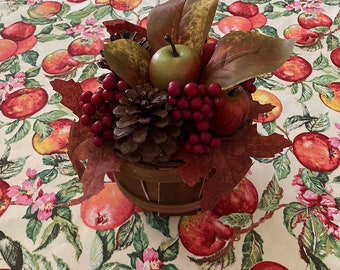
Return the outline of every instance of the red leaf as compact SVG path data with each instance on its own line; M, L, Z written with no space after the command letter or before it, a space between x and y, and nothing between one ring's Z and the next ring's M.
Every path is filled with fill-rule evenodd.
M108 33L112 35L116 33L120 33L119 34L124 31L128 31L128 32L132 33L136 32L137 34L136 38L139 39L146 38L147 36L147 30L144 28L138 25L134 24L122 19L115 19L117 20L112 20L103 22L103 24L106 28Z
M270 104L271 103L267 104L261 104L257 101L251 99L251 107L250 112L249 119L257 119L260 114L263 114L272 111L273 107L274 108L276 107Z
M80 83L78 83L73 80L66 81L58 79L55 80L50 82L54 90L60 94L61 94L62 98L62 99L61 103L68 108L73 111L73 113L79 117L82 115L81 107L79 105L79 98L82 92L82 89Z

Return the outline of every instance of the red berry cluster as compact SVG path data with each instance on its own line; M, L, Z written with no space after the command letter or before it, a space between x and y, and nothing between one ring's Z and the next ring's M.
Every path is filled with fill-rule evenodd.
M254 93L256 90L256 86L254 85L255 81L255 78L251 78L251 79L245 81L240 84L244 89L250 93Z
M83 125L88 126L93 136L93 142L95 146L102 146L106 140L112 140L113 138L114 117L112 111L119 103L120 98L124 96L124 91L128 88L128 84L113 73L108 73L104 78L102 82L102 87L100 87L93 93L89 91L83 92L80 97L80 104L83 114L80 118L80 121Z
M222 97L222 87L217 83L213 83L208 86L202 84L198 85L192 82L188 83L183 87L176 81L171 81L168 86L169 104L173 106L172 117L176 120L185 120L185 123L190 123L191 124L188 130L188 136L185 145L185 151L192 154L199 156L209 153L213 149L217 149L221 144L220 138L213 136L210 131L210 124L209 120L214 116L214 108L224 105L224 100Z

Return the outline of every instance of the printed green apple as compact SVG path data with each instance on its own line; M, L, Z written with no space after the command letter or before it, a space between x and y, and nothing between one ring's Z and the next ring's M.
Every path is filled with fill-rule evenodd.
M210 123L210 128L212 132L218 135L225 136L230 135L234 133L243 126L249 115L250 111L250 97L248 93L240 86L226 91L223 96L225 100L224 104L220 107L216 108L213 116Z
M169 41L170 45L160 48L151 58L149 66L149 70L150 80L153 86L160 88L162 90L167 90L168 84L172 81L177 81L183 86L189 82L197 82L199 78L200 72L201 60L199 55L193 50L187 46L182 44L174 44L171 39L169 35L166 35L164 40Z

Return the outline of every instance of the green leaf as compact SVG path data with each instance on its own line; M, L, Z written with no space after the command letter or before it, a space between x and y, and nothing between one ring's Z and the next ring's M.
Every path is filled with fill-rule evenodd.
M19 242L15 241L8 237L1 231L0 232L0 252L4 260L11 269L17 270L22 269L23 263L23 255L22 248Z
M113 230L107 230L109 231L105 231L101 232L97 231L96 234L99 238L101 240L102 246L103 263L110 259L116 247L115 236L115 231Z
M164 236L168 237L172 237L170 236L169 223L169 217L167 216L160 216L154 213L145 212L146 218L146 220L147 224L151 225L151 227L156 229L161 232Z
M338 79L337 77L330 75L322 75L318 77L314 77L311 81L316 84L326 86L332 83Z
M291 170L290 165L291 165L290 160L287 154L288 153L282 153L275 157L274 159L273 166L275 170L275 171L279 181L280 180L284 179L290 174Z
M108 263L103 265L99 270L131 270L133 269L129 266L118 262L114 262L112 263Z
M301 223L305 221L307 217L307 213L308 209L307 207L297 202L290 202L285 208L283 212L284 214L284 226L285 224L287 230L291 235L295 236L294 232L293 231L299 223Z
M320 258L324 258L329 255L329 246L330 242L327 234L327 230L324 224L313 214L310 212L308 217L305 221L302 231L300 235L300 239L304 247L316 256Z
M333 100L335 96L335 95L334 91L327 86L317 84L313 83L313 89L320 94L330 100Z
M51 126L44 122L37 120L34 122L33 129L41 138L42 140L43 141L49 137L52 133L53 130Z
M39 35L46 35L51 33L53 29L53 25L51 24L47 26L42 29L38 34Z
M311 261L313 266L314 263L314 268L318 270L330 270L332 269L328 268L326 264L319 258L313 254L310 250L306 249L305 250L305 251L308 257L310 258L310 263ZM312 268L312 266L310 267Z
M95 77L96 73L97 73L98 67L96 64L92 63L92 64L87 65L82 72L81 77L80 75L79 81L82 81L89 78Z
M116 249L118 250L122 250L132 245L134 239L134 235L135 229L141 226L143 226L140 217L136 214L135 214L125 223L121 226L119 228L117 232L116 241L117 244Z
M94 12L93 15L96 20L99 21L105 17L105 16L110 15L110 13L112 9L113 8L109 5L105 5L101 7Z
M19 126L20 122L19 120L16 120L12 122L5 131L6 136L7 135L11 133Z
M260 76L274 71L280 67L289 57L294 47L295 41L270 37L253 32L246 32L236 31L228 34L221 38L218 43L215 51L204 71L202 77L202 82L208 84L215 82L220 83L223 88L230 88L248 79Z
M53 255L53 257L57 265L58 269L59 270L71 270L67 264L63 261L63 259L57 256Z
M106 255L107 256L109 254L104 254L104 245L103 240L105 241L105 236L103 235L104 237L101 237L98 232L97 232L92 242L90 252L90 257L91 269L99 269L106 260L107 262L107 259L104 260L104 256ZM106 231L110 234L112 234L113 232L113 238L110 237L113 241L114 244L114 231L113 230L111 231ZM110 258L112 254L112 252L109 257Z
M40 82L37 81L33 79L27 79L25 83L25 87L28 88L40 88L41 86Z
M298 102L302 103L307 101L311 99L313 95L313 91L311 87L307 84L305 83L301 83L302 89L301 97L297 100Z
M313 63L313 69L316 70L322 70L326 68L328 65L329 67L329 62L327 57L325 57L321 52L320 55Z
M56 211L56 215L57 215L62 218L70 222L71 222L72 217L72 213L69 207L60 207L62 206L58 207Z
M313 192L314 193L322 195L323 194L328 194L326 190L325 189L323 182L319 180L319 173L315 172L313 172L305 168L304 167L301 171L301 178L306 188Z
M180 270L173 264L167 264L163 266L162 269L167 270Z
M271 26L266 25L262 27L261 30L263 34L273 37L279 37L277 31L277 29Z
M50 123L54 122L59 119L60 119L68 114L64 111L60 110L54 110L47 112L33 118L46 123Z
M322 132L326 130L330 127L330 123L328 115L328 113L324 113L326 114L323 114L318 117L314 117L309 121L306 123L305 124L306 127L309 131L314 132Z
M25 165L28 157L23 157L12 160L0 160L0 178L4 180L5 179L9 179L17 175L21 172L22 172L23 168Z
M54 180L58 175L58 171L54 168L52 169L46 169L38 173L38 176L42 178L43 185L44 184L46 184Z
M40 70L40 67L37 67L35 66L29 69L25 72L27 78L35 77L39 74Z
M58 237L60 230L60 224L54 220L54 221L47 226L44 231L42 236L41 237L41 242L37 249L34 251L37 251L45 248L54 240Z
M218 1L216 0L175 0L173 1L168 1L151 10L148 16L148 40L150 43L153 52L164 46L169 45L166 41L162 39L166 34L170 34L175 44L184 44L188 46L198 53L200 53L203 46L209 33L217 7Z
M50 98L48 102L48 104L53 105L58 104L60 103L62 99L62 95L58 93L54 93Z
M263 190L262 196L260 200L258 208L262 210L269 211L275 210L278 208L280 201L283 196L283 189L278 183L278 181L274 175L272 179L269 183L264 191Z
M0 64L0 73L3 73L7 71L10 71L11 74L15 74L20 71L20 62L18 56L14 56L9 59L5 61Z
M242 248L243 257L242 260L242 265L241 270L247 270L251 268L251 266L252 266L258 262L263 260L263 241L261 237L256 231L252 230L246 234Z
M73 12L69 13L66 15L65 16L66 19L70 19L71 20L71 24L79 23L83 20L82 19L88 16L94 11L98 9L98 6L91 3L89 5L84 8L78 10Z
M240 228L247 226L251 220L251 215L247 213L234 213L232 214L220 217L219 220L224 224L226 224L232 227L242 227Z
M58 23L60 24L55 24L54 26L56 29L64 31L72 27L67 23Z
M123 39L119 39L104 45L104 56L111 69L119 76L127 82L130 86L134 88L138 85L141 85L149 81L149 62L151 57L148 51L141 46L136 42L131 40Z
M174 237L176 238L170 238L162 241L158 250L158 252L160 256L160 260L164 262L171 261L175 260L177 258L179 251L179 246L178 237Z
M29 133L31 126L30 122L26 120L24 120L22 124L13 137L8 140L7 143L10 144L14 143L22 139Z
M262 123L262 126L267 133L269 135L270 135L274 134L277 127L276 121L275 120L267 123Z
M335 49L340 47L340 42L338 37L334 35L331 35L327 36L326 40L327 46L327 50L330 51L334 50Z
M29 221L26 227L26 233L27 237L33 241L35 244L37 236L40 232L42 227L42 222L34 217L34 218L29 219Z
M31 50L23 54L22 58L23 62L31 64L32 66L36 66L37 60L39 56L39 53L33 50ZM40 71L40 67L36 67L34 70L34 73L30 72L26 72L27 77L35 77L31 75L34 75L36 76L38 73L36 72Z
M142 224L138 224L134 229L133 243L134 249L135 247L136 252L141 252L145 250L148 246L149 245L149 241L147 236L144 230L144 226Z

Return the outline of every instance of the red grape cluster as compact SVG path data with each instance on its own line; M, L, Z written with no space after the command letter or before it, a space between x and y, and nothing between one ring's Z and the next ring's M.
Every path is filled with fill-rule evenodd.
M102 82L102 87L100 87L93 93L89 91L83 92L80 97L80 104L83 114L80 118L80 121L83 125L88 126L93 136L93 142L95 146L102 146L106 140L112 140L113 138L114 116L112 112L115 107L119 105L119 101L124 95L125 90L128 88L128 84L113 73L108 73L104 78Z
M183 87L176 81L171 81L168 86L169 104L173 106L172 117L176 120L184 120L186 124L190 123L187 127L189 133L185 145L185 151L192 154L199 156L209 153L213 149L217 149L221 144L220 138L214 136L210 131L210 124L209 120L214 116L214 108L224 105L224 100L222 96L222 87L217 83L213 83L208 86L202 84L198 85L192 82L188 83Z
M245 81L240 84L244 89L250 93L254 93L256 90L256 86L254 85L255 81L255 78L251 78L251 79Z

